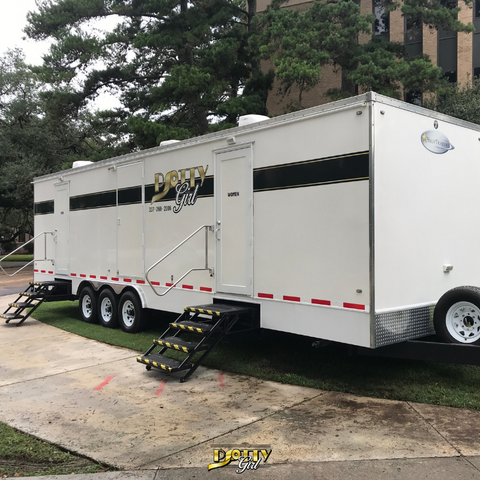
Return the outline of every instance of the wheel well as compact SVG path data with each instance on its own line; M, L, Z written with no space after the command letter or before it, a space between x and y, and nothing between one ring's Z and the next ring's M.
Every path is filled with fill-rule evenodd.
M87 281L82 281L79 285L76 292L76 296L78 297L80 296L80 292L87 286L93 289L95 293L97 290L93 284L91 282Z
M133 286L126 286L121 292L119 296L120 296L125 292L129 291L136 295L139 300L142 307L143 308L147 308L146 300L145 295L142 291L138 289Z

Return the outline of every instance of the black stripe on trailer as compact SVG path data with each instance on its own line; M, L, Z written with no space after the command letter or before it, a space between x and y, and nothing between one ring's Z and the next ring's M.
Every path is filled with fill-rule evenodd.
M369 152L359 152L350 154L333 157L322 158L255 169L254 172L254 191L258 192L283 189L305 187L328 184L364 180L369 178Z
M34 204L34 214L36 215L53 214L54 212L54 203L53 199L48 201L38 202Z

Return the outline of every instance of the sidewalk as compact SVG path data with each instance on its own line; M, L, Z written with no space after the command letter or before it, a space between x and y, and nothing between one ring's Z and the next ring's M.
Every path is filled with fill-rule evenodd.
M207 471L215 449L240 449L246 446L272 449L268 462L241 475L269 479L392 479L416 478L447 479L480 479L480 412L406 402L388 401L263 381L201 367L186 384L156 371L147 372L135 359L135 352L89 340L29 319L20 328L0 323L0 421L70 450L127 471L77 476L75 480L143 480L225 478L237 477L234 465ZM14 298L0 296L0 310Z

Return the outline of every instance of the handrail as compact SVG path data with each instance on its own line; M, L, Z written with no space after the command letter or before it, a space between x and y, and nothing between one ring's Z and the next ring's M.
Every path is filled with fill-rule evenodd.
M13 251L6 255L2 258L0 260L0 268L7 276L11 277L15 275L30 265L36 260L34 259L32 260L16 271L12 274L8 274L4 269L1 263L3 261L11 255L20 250L26 245L34 241L34 240L42 235L46 235L49 234L54 235L54 232L49 232L45 231L38 234ZM46 258L46 242L45 240L44 257L44 261Z
M147 269L145 278L151 287L154 293L158 296L164 296L169 292L182 280L193 271L209 270L212 275L213 269L208 266L208 231L213 231L214 227L211 225L203 225L196 230L150 267ZM189 270L172 284L167 290L162 293L158 293L148 277L149 273L154 268L179 248L194 236L203 229L205 229L205 268L192 268Z

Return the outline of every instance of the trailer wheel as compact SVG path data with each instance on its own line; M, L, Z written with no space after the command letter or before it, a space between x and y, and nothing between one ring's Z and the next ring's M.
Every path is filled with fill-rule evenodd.
M436 306L434 312L434 324L436 332L443 340L452 343L475 344L480 343L480 288L469 286L464 286L455 288L447 292L441 297Z
M140 302L136 294L128 290L127 292L123 293L120 299L118 311L118 318L122 330L128 333L134 333L140 330L142 323L143 310L142 310Z
M83 321L87 323L95 323L97 320L97 297L93 289L89 286L85 286L81 291L79 297L79 301L80 313Z
M113 328L117 327L118 323L117 304L117 300L115 295L110 289L106 288L100 293L98 301L98 316L100 324L105 327L109 328Z

